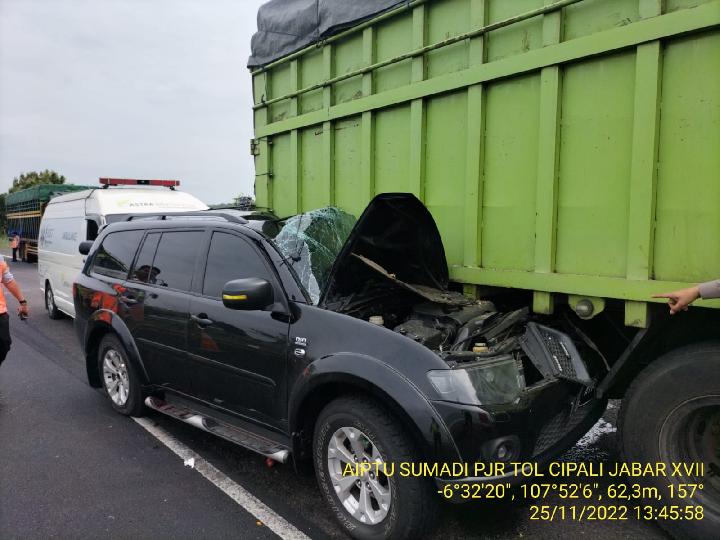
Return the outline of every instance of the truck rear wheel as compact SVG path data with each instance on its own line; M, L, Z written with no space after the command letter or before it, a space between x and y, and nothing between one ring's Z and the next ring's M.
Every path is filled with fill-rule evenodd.
M418 477L401 477L397 470L400 464L420 460L414 445L397 420L388 412L372 401L362 397L338 398L326 406L321 413L316 424L313 443L313 455L316 474L320 490L343 528L352 538L367 539L416 539L426 535L434 524L438 502L431 492L429 479ZM360 475L342 474L347 468L362 464L374 466ZM395 475L389 468L395 464Z
M681 520L659 519L658 523L676 537L690 539L715 537L720 529L720 342L710 342L681 348L667 353L643 370L630 387L622 403L619 423L623 456L627 462L667 463L667 475L642 477L638 480L659 490L663 497L661 501L637 501L642 504L652 503L662 507L677 505L683 508L689 505L702 506L702 519ZM675 487L675 498L669 498L669 484L702 484L702 489L696 489L693 498L677 497L681 488ZM699 468L686 468L682 465L701 464ZM672 464L681 464L679 470L674 470Z

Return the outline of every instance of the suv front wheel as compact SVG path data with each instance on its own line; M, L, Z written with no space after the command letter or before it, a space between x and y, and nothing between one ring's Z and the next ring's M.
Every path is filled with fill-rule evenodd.
M145 411L141 386L135 367L129 358L125 348L117 337L112 334L107 334L101 341L98 351L99 372L103 383L103 388L110 401L113 408L121 414L129 416L142 416Z
M421 460L414 445L399 423L391 414L369 399L354 396L334 400L323 409L316 423L313 442L314 465L320 490L346 532L357 539L413 539L422 537L433 527L437 513L437 502L431 491L430 479L420 477L400 477L399 464ZM361 472L358 468L364 463L370 464ZM351 470L361 474L342 474Z

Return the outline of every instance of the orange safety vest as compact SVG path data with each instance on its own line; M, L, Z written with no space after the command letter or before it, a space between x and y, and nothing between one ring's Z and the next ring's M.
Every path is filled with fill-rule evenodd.
M17 236L13 236L10 241L10 247L13 249L15 249L19 247L19 243L20 241L19 236L15 235Z
M4 289L0 285L0 314L4 314L7 313L7 305L4 293ZM0 262L0 278L4 284L5 275L10 272L9 268L6 262L4 260Z

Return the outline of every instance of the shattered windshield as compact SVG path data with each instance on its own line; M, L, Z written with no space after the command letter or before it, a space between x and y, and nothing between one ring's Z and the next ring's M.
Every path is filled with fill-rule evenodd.
M335 207L325 207L294 216L279 222L279 231L273 239L278 248L298 275L301 283L308 292L314 304L318 303L322 291L326 285L330 271L357 220L354 216Z

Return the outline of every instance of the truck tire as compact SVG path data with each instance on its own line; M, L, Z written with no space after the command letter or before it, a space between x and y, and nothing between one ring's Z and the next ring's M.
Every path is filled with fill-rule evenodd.
M54 293L51 286L48 281L45 288L45 306L48 313L49 318L54 320L62 318L62 314L55 304Z
M102 339L98 351L98 367L103 389L108 397L113 408L118 412L127 416L139 417L144 416L145 412L144 398L140 381L137 371L120 340L114 334L107 334Z
M313 444L313 458L317 480L323 496L346 533L356 539L418 539L429 533L434 525L438 511L437 500L432 491L429 479L420 477L403 478L397 473L400 463L422 461L412 441L392 414L371 400L360 396L338 398L330 403L320 413L315 426ZM354 465L353 459L357 459L357 463L379 461L389 466L395 464L395 474L383 474L383 466L359 477L342 476L342 470L349 464Z
M638 501L638 504L655 504L657 508L678 505L683 508L689 505L702 506L702 519L681 520L657 519L658 523L676 538L689 539L716 538L720 529L720 342L709 342L681 348L667 353L643 370L629 388L621 406L619 425L623 458L628 462L667 463L667 475L641 477L633 480L658 489L663 498L661 501ZM669 498L668 484L703 484L703 490L697 490L692 498ZM704 463L704 475L698 471L684 471L675 475L671 463Z

